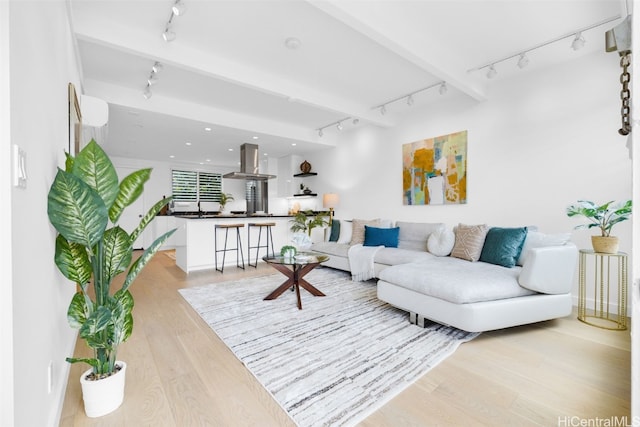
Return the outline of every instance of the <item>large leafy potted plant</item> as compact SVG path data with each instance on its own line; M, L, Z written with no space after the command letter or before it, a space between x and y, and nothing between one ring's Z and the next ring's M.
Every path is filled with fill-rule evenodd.
M628 200L625 202L616 202L612 201L599 205L591 201L580 200L576 203L566 208L568 217L579 216L583 216L590 222L583 224L577 225L575 229L584 228L600 228L600 236L592 236L592 245L595 252L604 253L618 253L619 241L618 237L609 235L615 225L629 219L632 212L632 201Z
M133 243L160 210L172 198L164 198L153 206L130 233L117 225L124 210L142 194L144 184L150 177L151 169L142 169L132 173L119 182L115 168L106 154L93 139L76 157L67 154L65 170L59 168L48 194L48 219L58 232L55 251L55 263L64 276L77 284L77 292L72 298L67 314L70 326L79 329L79 335L94 352L92 358L66 358L69 363L84 362L92 367L81 376L85 411L90 418L104 415L118 408L123 401L126 364L116 359L118 346L127 340L132 333L133 323L132 312L134 301L129 288L142 269L175 230L170 231L157 238L137 259L133 260ZM126 271L121 287L113 292L114 277ZM103 394L94 391L95 387L105 389Z

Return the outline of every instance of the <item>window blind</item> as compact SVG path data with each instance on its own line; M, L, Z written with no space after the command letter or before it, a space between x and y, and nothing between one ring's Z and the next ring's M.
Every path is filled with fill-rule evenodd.
M220 200L220 194L222 190L222 175L217 173L202 172L179 170L172 170L172 194L175 201L190 202L206 201L217 202Z

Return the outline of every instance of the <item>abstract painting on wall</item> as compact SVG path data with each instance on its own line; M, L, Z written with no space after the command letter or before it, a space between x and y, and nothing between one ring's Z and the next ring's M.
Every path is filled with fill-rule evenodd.
M405 144L403 144L403 205L412 205L465 204L467 199L467 131L459 132Z

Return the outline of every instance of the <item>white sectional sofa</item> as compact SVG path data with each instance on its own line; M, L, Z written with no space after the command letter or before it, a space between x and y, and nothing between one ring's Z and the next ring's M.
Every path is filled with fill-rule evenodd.
M460 230L461 224L455 233L443 224L402 222L394 224L398 231L397 247L380 247L373 258L378 298L408 312L410 321L423 326L430 320L472 332L492 330L553 319L570 315L572 308L572 288L577 258L577 248L569 240L570 234L549 235L526 229L518 251L516 265L509 267L479 260L461 258L459 249L465 236ZM357 243L344 238L340 241L314 243L311 250L329 255L330 259L323 265L351 272L348 250ZM492 232L486 227L486 242L482 242L482 258L490 243L500 251L500 231L513 229L496 229ZM343 229L352 227L345 221L341 221ZM377 223L382 229L392 224ZM455 256L449 255L453 248ZM456 247L451 248L451 240Z

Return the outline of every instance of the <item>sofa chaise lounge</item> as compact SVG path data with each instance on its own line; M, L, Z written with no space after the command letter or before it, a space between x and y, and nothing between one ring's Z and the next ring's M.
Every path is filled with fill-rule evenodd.
M351 222L338 220L341 225L340 237L335 241L313 243L312 250L330 255L330 259L324 265L351 272L350 249L361 242L349 238L364 224L364 232L388 228L397 232L397 245L384 246L379 245L372 260L374 274L377 279L377 294L379 299L408 312L410 321L424 327L430 320L471 332L487 331L548 320L568 316L572 310L572 288L577 258L577 247L569 241L570 234L548 235L526 228L520 228L520 243L500 240L501 233L513 235L512 229L460 225L453 230L440 223L396 222L395 227L380 222L355 220ZM462 232L471 228L478 231L475 243L481 246L470 258L455 251L471 238ZM510 256L515 258L505 264L500 257L497 263L489 256L483 257L490 244L500 253L504 247L512 247Z

